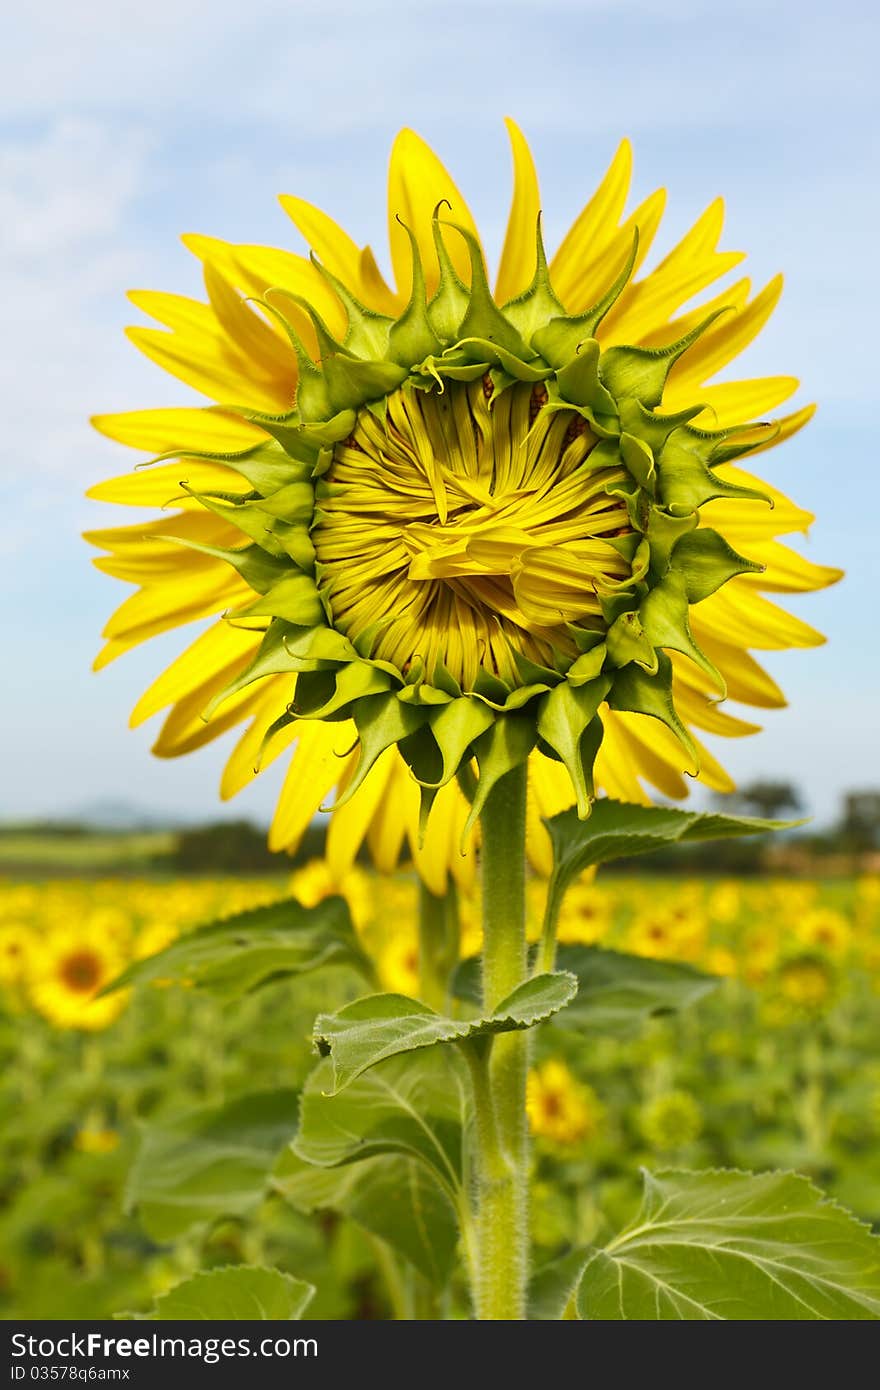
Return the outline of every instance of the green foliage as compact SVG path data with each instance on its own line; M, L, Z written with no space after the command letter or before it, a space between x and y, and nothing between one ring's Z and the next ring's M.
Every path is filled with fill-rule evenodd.
M459 1235L456 1211L445 1192L421 1163L401 1154L372 1157L337 1168L315 1168L291 1155L276 1179L276 1188L297 1210L307 1213L328 1211L350 1219L384 1242L413 1266L428 1282L440 1288L448 1281L455 1264Z
M558 953L559 966L577 978L578 990L573 1002L556 1018L554 1026L607 1037L627 1037L652 1018L688 1007L717 987L719 980L683 963L661 961L593 946L563 946Z
M203 1107L153 1123L144 1130L138 1154L130 1172L126 1195L128 1207L136 1208L141 1225L157 1242L172 1239L224 1216L245 1216L255 1209L263 1197L272 1167L295 1129L297 1093L288 1089L243 1095L225 1104Z
M583 1271L592 1257L590 1249L576 1248L545 1265L532 1277L529 1288L528 1307L528 1320L561 1320L578 1288Z
M202 1272L179 1284L156 1300L149 1320L300 1320L316 1290L310 1284L271 1268L237 1266Z
M585 1267L576 1299L579 1316L591 1320L870 1320L880 1318L880 1240L802 1177L791 1173L749 1174L726 1171L644 1174L644 1204L633 1222L602 1251L597 1252Z
M296 1206L306 1211L324 1206L351 1217L403 1255L432 1283L441 1283L450 1275L458 1241L458 1219L466 1199L464 1144L469 1111L467 1078L462 1060L447 1048L432 1048L415 1058L401 1054L374 1066L337 1093L332 1092L333 1068L330 1058L320 1062L306 1082L301 1099L299 1131L292 1147L293 1156L281 1169L276 1181L277 1188Z
M554 922L567 887L586 869L622 858L651 852L670 844L689 843L768 833L794 823L732 817L721 814L684 812L677 809L639 806L600 797L594 804L588 819L581 820L573 807L545 821L552 842L554 865L547 898L547 917Z
M313 908L305 908L294 899L247 911L192 931L152 957L132 963L105 991L150 982L177 983L209 990L225 999L233 999L273 980L307 973L327 965L344 965L355 969L369 979L373 968L357 942L345 899L331 896Z
M545 1020L569 1003L577 989L575 978L563 971L536 976L519 986L486 1018L467 1021L441 1017L428 1007L406 996L391 994L373 995L358 1000L333 1015L319 1015L315 1023L314 1036L318 1051L332 1059L332 1091L338 1092L369 1068L390 1057L426 1048L530 1028Z

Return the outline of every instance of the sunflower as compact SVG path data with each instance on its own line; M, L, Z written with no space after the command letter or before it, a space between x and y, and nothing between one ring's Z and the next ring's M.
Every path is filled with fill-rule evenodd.
M156 457L156 467L97 485L91 496L128 506L172 508L162 518L91 533L101 570L138 587L108 622L98 668L149 637L198 620L213 620L141 697L131 723L169 710L153 751L168 758L191 751L235 726L245 726L223 772L221 795L231 797L282 753L293 751L269 838L273 848L293 849L319 805L335 794L327 848L334 875L344 875L365 839L379 868L393 869L406 839L429 887L442 892L448 867L465 879L471 868L459 852L497 778L529 760L531 856L546 868L549 850L541 819L575 800L584 815L597 790L628 801L686 795L685 774L721 791L733 786L700 735L744 736L757 727L719 707L724 699L770 708L785 700L748 650L817 645L823 638L764 595L822 588L840 576L787 548L777 537L806 529L813 518L741 468L742 460L785 440L810 419L809 405L769 423L763 418L797 389L792 377L712 382L761 330L780 296L779 277L754 296L744 278L691 305L743 258L718 248L724 208L718 199L650 273L640 273L664 210L661 190L625 216L632 153L626 141L551 260L543 247L537 174L524 136L509 122L515 171L512 207L493 293L476 225L448 172L417 134L404 130L393 147L389 179L389 235L393 279L327 215L296 197L281 200L313 256L191 235L183 240L202 263L207 301L136 291L131 300L161 325L128 333L145 355L210 399L209 406L98 416L99 431Z
M33 954L34 942L34 934L23 922L9 921L0 925L0 984L12 987L21 983L26 977L29 962Z
M29 993L34 1007L53 1025L61 1029L101 1030L113 1022L127 1004L128 991L118 991L101 999L95 996L123 969L124 958L113 944L81 929L58 929L44 938L30 972Z
M601 1126L604 1115L604 1108L594 1090L576 1079L565 1063L557 1059L549 1059L529 1072L527 1084L527 1109L531 1132L555 1146L564 1147L572 1146L594 1137Z

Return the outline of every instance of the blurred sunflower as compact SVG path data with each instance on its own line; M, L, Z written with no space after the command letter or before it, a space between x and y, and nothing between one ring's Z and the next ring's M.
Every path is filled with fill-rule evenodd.
M291 875L290 888L293 897L306 907L313 907L328 897L338 895L344 897L349 907L354 925L362 931L374 915L373 893L369 877L357 867L353 868L340 880L335 877L327 861L323 859L312 859Z
M703 1119L699 1104L693 1095L684 1091L671 1091L656 1097L644 1105L639 1114L639 1125L646 1141L652 1148L661 1152L671 1152L683 1148L696 1141L702 1131Z
M529 1072L527 1084L527 1110L531 1132L558 1147L569 1147L593 1138L600 1128L604 1117L604 1107L593 1089L577 1080L565 1063L557 1059L550 1059Z
M113 943L82 930L61 928L51 932L41 940L38 953L32 963L29 976L29 994L34 1007L53 1025L61 1029L102 1030L113 1022L126 1006L129 992L121 990L102 998L95 998L99 991L121 972L126 961Z
M550 854L540 819L577 799L583 814L596 787L627 801L647 800L645 782L671 798L686 795L685 772L719 791L733 785L698 734L745 735L757 726L718 708L721 697L764 708L784 704L782 693L747 650L816 645L822 637L763 595L817 589L840 577L787 548L778 537L807 529L812 517L732 463L792 436L812 415L809 405L768 425L763 418L797 389L790 376L710 383L760 332L782 291L779 276L754 296L745 278L686 308L744 258L718 248L724 208L717 199L654 269L638 278L665 206L661 189L625 216L632 153L626 141L548 265L540 235L538 177L524 136L509 122L515 173L512 204L493 297L475 224L449 173L418 135L403 130L392 149L388 202L393 284L383 278L372 252L299 197L281 200L314 256L191 235L183 240L203 265L207 301L138 290L130 298L161 327L131 329L128 336L151 360L207 397L212 405L99 416L95 426L113 439L160 458L156 468L98 484L92 497L129 506L176 508L160 519L90 533L103 571L138 587L108 622L98 668L152 636L201 619L214 620L150 687L133 710L132 724L169 709L153 751L167 758L191 751L235 726L245 726L223 774L221 795L231 797L284 751L293 750L269 839L276 849L293 849L317 808L336 792L327 848L334 875L343 876L365 839L379 869L392 869L407 840L420 872L435 892L472 871L458 849L494 779L529 757L531 856L545 870ZM470 809L455 776L480 774ZM420 830L430 809L433 832L422 845Z
M16 986L25 979L29 961L33 954L34 934L24 923L10 921L0 925L0 983L9 986Z

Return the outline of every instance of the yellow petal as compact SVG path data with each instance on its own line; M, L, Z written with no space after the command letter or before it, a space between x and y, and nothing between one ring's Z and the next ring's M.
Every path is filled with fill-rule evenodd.
M708 690L708 678L685 658L673 652L671 656L674 673L674 702L683 721L689 726L693 725L708 732L727 737L743 737L759 732L760 726L729 714L718 703L714 685Z
M392 264L398 291L408 299L411 285L411 249L406 231L397 218L413 232L422 256L428 293L432 294L438 285L439 275L432 234L432 214L438 203L446 199L451 208L442 210L442 216L466 228L479 240L478 231L464 199L445 167L425 142L412 129L403 129L395 139L390 160L388 184L388 225ZM460 277L466 284L470 282L470 260L464 240L454 232L447 232L446 241L452 263Z
M495 290L496 301L503 305L527 289L531 284L536 268L536 229L541 207L537 175L530 149L520 129L512 119L505 118L511 144L514 170L514 189Z
M241 491L246 487L241 474L230 468L200 460L186 459L104 480L89 489L86 496L93 500L132 506L160 507L173 506L188 509L201 508L201 504L180 489L184 483L191 489L200 493Z
M764 568L763 573L740 576L740 582L770 592L809 592L819 590L838 582L844 576L844 571L834 567L819 565L786 546L774 541L765 541L761 543L749 542L747 548L747 558L762 564Z
M235 244L202 235L186 234L182 239L187 248L205 264L212 264L222 271L228 281L249 296L261 299L270 288L281 288L289 294L302 297L316 309L334 335L338 336L345 331L346 316L338 297L310 260L278 248L244 244ZM281 339L287 340L286 331L273 315L268 320ZM311 348L315 340L305 344Z
M259 636L233 627L225 621L219 621L198 637L146 690L131 713L129 726L136 727L164 707L181 699L204 683L206 672L224 673L226 683L252 658L259 644Z
M240 540L240 533L223 519L201 509L197 512L185 513L178 512L153 521L88 531L82 534L88 543L107 550L147 556L153 559L161 559L171 571L180 563L197 558L199 553L176 543L176 538L222 547L230 547ZM216 557L199 556L218 567L224 563Z
M744 252L720 252L716 249L723 225L724 204L720 198L715 200L674 248L646 278L629 285L609 312L605 331L628 341L638 341L640 334L666 322L686 302L744 259Z
M291 702L295 693L296 677L277 676L264 679L258 683L258 699L254 702L252 722L237 743L225 765L220 784L220 799L228 800L239 792L286 750L298 735L301 726L294 722L277 731L267 744L266 737L269 729Z
M666 192L660 189L651 194L627 219L602 249L584 261L568 295L563 301L569 313L583 312L599 300L621 273L631 254L635 228L639 229L639 244L633 270L638 269L647 255L661 220L665 206ZM618 332L608 328L604 320L597 331L597 337L605 346L622 340ZM631 342L631 336L626 336L624 341Z
M91 423L99 432L120 443L158 455L173 449L207 452L234 452L252 447L268 439L263 430L235 415L208 408L167 408L92 416Z
M727 538L736 550L753 541L765 541L779 535L800 532L806 533L815 518L813 514L802 509L764 480L740 468L728 464L717 470L724 479L738 486L757 490L770 499L771 506L765 501L740 498L721 499L705 504L700 510L701 523L717 530Z
M406 825L398 803L398 783L393 760L389 765L385 796L378 806L368 831L367 838L374 864L380 873L392 873L397 867L406 833ZM399 757L396 762L403 763Z
M602 181L565 236L550 265L550 276L557 294L566 306L581 277L584 266L593 263L615 234L626 202L632 171L632 149L628 140L622 140Z
M281 339L276 327L272 326L251 307L212 263L207 261L204 268L205 285L216 319L229 340L234 343L244 356L253 370L262 372L267 378L276 382L285 399L292 398L292 386L297 376L297 364L293 347L287 338Z
M327 724L319 721L302 721L297 724L297 742L281 792L269 833L269 849L294 851L310 821L338 781L342 770L341 756L353 745L355 735L354 726L348 721Z
M669 376L670 388L674 382L677 391L695 390L743 351L758 334L771 315L781 295L784 277L777 275L745 308L722 316L674 365ZM698 400L700 396L691 394L691 400Z
M683 799L689 793L681 772L683 751L677 738L662 723L643 715L617 711L618 736L626 749L629 760L640 777L644 777L664 795L672 799Z
M700 769L697 780L714 791L722 793L729 793L735 790L736 784L727 772L701 740L692 735L697 750L700 763Z
M281 195L279 201L306 241L329 272L344 283L365 306L381 313L399 313L403 305L392 293L381 275L369 247L360 248L336 222L320 209L302 199L289 195Z
M699 646L724 676L730 699L760 708L781 708L788 704L779 686L743 647L722 640L712 628L702 625L695 609L691 609L690 622L692 633Z
M240 404L271 413L291 408L295 382L283 390L266 383L258 384L247 371L247 366L222 339L181 339L164 331L133 327L126 330L126 336L147 357L172 375L221 404Z
M604 737L595 761L594 774L597 787L613 798L636 804L650 804L650 798L641 786L634 770L619 714L603 706L600 711L604 729Z
M812 418L816 410L816 404L810 404L797 411L773 421L774 432L769 438L763 435L763 443L760 439L751 450L748 457L752 457L782 443L803 428Z
M798 379L789 375L724 383L699 388L699 401L708 407L705 413L696 417L693 422L697 427L710 430L723 429L761 418L791 396L798 389ZM672 413L695 402L678 387L664 393L663 411Z
M352 868L376 811L387 794L390 766L397 753L396 748L391 747L383 753L354 796L342 806L332 812L326 840L326 858L333 876L341 880ZM352 771L358 760L353 755L348 761L348 769ZM341 775L343 769L340 763L338 770Z
M719 309L740 310L747 304L752 282L747 276L720 292L714 297L668 323L644 330L637 339L637 344L646 347L660 347L676 341L685 336ZM664 394L664 403L673 389L674 383L670 381ZM690 394L688 404L694 404L694 396Z
M255 703L255 693L250 689L238 692L223 704L223 709L208 722L203 717L203 712L213 696L223 689L231 673L217 672L176 703L166 718L156 741L151 750L156 757L172 758L184 755L212 741L248 717Z
M735 578L714 594L691 609L691 624L696 640L700 642L697 631L704 632L708 629L725 642L761 650L780 650L790 647L810 647L823 644L826 639L810 626L759 595Z
M106 626L103 635L122 644L128 649L154 636L199 618L217 614L252 597L252 592L227 566L219 572L213 570L188 578L185 594L180 594L171 586L163 585L141 590L125 601L115 612Z

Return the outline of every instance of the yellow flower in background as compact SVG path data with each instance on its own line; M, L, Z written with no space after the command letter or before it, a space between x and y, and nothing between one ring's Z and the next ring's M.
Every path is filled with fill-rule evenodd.
M610 928L612 917L612 904L607 894L597 890L593 883L578 882L569 889L563 902L558 926L557 939L561 944L592 944L602 940Z
M841 956L846 953L851 943L852 931L849 923L843 914L830 908L820 907L807 912L797 923L795 931L798 940L805 946L818 948L833 956Z
M646 1140L652 1148L661 1152L669 1152L686 1147L698 1139L703 1127L702 1113L699 1104L694 1096L684 1091L673 1091L654 1098L642 1108L639 1118L640 1127Z
M120 1136L118 1131L110 1128L94 1127L85 1127L77 1131L73 1141L75 1149L80 1152L93 1155L104 1155L114 1152L120 1144Z
M626 141L548 265L535 232L541 203L533 161L513 122L514 195L493 298L489 292L476 227L449 173L414 132L402 131L392 151L388 205L393 283L385 281L373 255L307 202L287 196L281 202L317 258L194 235L184 240L203 265L207 301L138 290L131 299L161 326L129 330L138 348L213 404L98 417L101 432L140 451L177 460L96 486L94 498L142 508L175 507L162 518L91 533L103 571L138 587L107 624L100 667L151 636L203 619L215 619L138 701L132 723L168 709L154 752L177 757L240 725L245 727L225 769L220 794L231 797L274 759L293 749L270 836L274 848L294 848L317 808L338 793L327 842L331 870L341 879L365 840L379 869L392 870L406 841L428 886L442 892L449 869L466 884L473 865L458 853L469 811L453 775L461 761L491 765L498 719L534 706L540 750L530 755L530 854L545 869L549 846L539 819L588 794L588 771L605 793L632 801L685 794L684 771L720 791L733 785L699 735L743 736L757 727L719 707L719 696L764 709L784 704L780 689L748 652L816 644L820 635L764 596L820 588L839 576L789 550L778 538L807 529L812 517L732 463L787 439L811 417L811 407L762 423L798 386L786 376L710 384L761 330L780 296L779 277L753 296L748 279L716 287L743 255L718 249L724 210L717 199L651 272L638 277L663 213L662 190L625 214L632 154ZM431 834L422 846L418 821L431 801Z
M115 1020L127 1005L128 991L119 991L102 998L95 997L101 989L115 978L124 967L125 959L113 945L79 929L59 928L43 939L29 975L29 993L34 1007L55 1027L95 1031L102 1030Z
M705 942L706 923L702 913L684 904L673 907L666 905L640 913L631 924L626 935L627 949L635 954L660 959L693 959L698 956Z
M175 926L167 920L159 919L142 926L133 945L132 953L135 959L145 959L160 952L177 939L179 933Z
M304 907L313 907L328 897L338 895L344 897L349 907L354 925L362 931L373 916L373 897L368 876L354 867L340 881L335 877L327 861L323 859L313 859L292 875L290 881L290 892Z
M393 993L404 994L415 998L419 998L419 950L416 934L408 924L402 923L378 949L376 963L380 982L383 989Z
M742 896L739 885L734 882L724 882L715 887L708 896L707 910L711 919L717 922L727 924L735 921L741 910Z
M708 973L725 978L731 978L736 976L738 972L738 964L736 955L731 949L721 946L714 946L707 951L703 959L703 963Z
M595 1137L604 1119L604 1107L593 1089L579 1081L561 1060L550 1059L529 1072L527 1087L527 1110L531 1132L536 1136L560 1147L573 1146Z
M0 985L16 986L26 978L29 963L33 953L34 933L23 922L9 921L0 926Z
M783 1027L799 1018L810 1019L824 1014L835 1001L839 982L833 963L824 954L805 953L787 958L780 963L769 985L768 994L761 1014L767 1021Z

